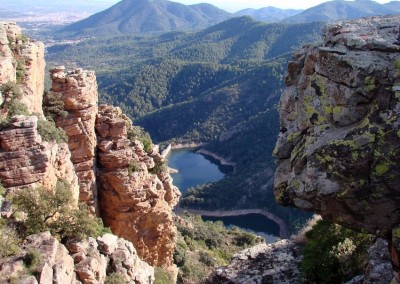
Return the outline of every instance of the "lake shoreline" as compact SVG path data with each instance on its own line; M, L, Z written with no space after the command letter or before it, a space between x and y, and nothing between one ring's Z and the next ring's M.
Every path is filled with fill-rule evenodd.
M289 233L287 227L285 223L282 219L271 213L263 209L249 209L227 210L217 210L213 211L209 210L204 210L188 209L177 206L174 211L178 214L184 213L185 211L194 214L211 217L220 217L239 216L253 214L259 214L264 216L274 222L279 226L279 237L282 239L289 239Z
M215 153L212 152L204 149L200 149L196 151L196 153L211 157L212 158L218 161L221 165L226 166L230 166L235 168L237 163L229 161Z

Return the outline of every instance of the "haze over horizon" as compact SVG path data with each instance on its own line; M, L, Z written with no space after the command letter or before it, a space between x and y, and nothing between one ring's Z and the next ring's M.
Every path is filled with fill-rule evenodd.
M183 4L188 5L203 3L208 3L218 7L229 12L236 12L248 8L258 9L270 6L283 9L307 9L325 2L331 1L333 0L307 0L299 1L265 0L236 0L233 2L229 0L169 0L173 2L178 2ZM392 1L389 0L374 0L374 1L382 4L387 3ZM108 0L109 2L115 4L121 0ZM398 1L400 0L393 0ZM348 1L354 1L350 0Z

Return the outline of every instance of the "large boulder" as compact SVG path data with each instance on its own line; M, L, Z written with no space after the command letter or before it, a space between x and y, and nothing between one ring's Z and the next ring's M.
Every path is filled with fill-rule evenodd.
M331 24L326 27L322 43L315 45L308 45L294 54L293 59L289 64L286 80L287 86L283 93L280 103L280 132L274 153L278 160L275 178L275 194L277 201L284 205L288 205L315 212L337 223L363 232L375 234L390 241L393 262L398 271L399 259L398 255L399 247L395 239L399 237L396 227L400 222L400 187L400 131L400 43L399 38L400 16L388 16L367 18Z

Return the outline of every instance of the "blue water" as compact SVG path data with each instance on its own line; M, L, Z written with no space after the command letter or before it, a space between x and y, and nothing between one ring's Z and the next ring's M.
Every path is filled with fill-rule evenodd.
M186 192L188 188L207 183L219 181L224 177L223 168L218 165L215 160L211 159L200 154L196 154L193 149L189 148L172 150L167 157L168 161L168 166L179 171L177 174L171 174L175 185L179 188L182 193ZM268 242L273 242L279 237L279 228L277 224L271 220L260 214L250 214L248 215L226 217L208 217L202 216L203 220L216 221L222 221L226 227L236 226L261 236Z
M206 159L203 155L195 153L193 149L187 148L182 149L172 150L167 157L168 161L168 166L175 169L179 171L177 174L171 174L174 180L174 184L179 188L182 193L186 192L188 188L207 183L211 182L215 182L220 180L224 177L224 173L221 172L216 164L212 163L209 159Z

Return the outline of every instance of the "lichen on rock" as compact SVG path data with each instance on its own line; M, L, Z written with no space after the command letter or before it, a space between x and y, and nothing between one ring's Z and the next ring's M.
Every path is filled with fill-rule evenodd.
M280 100L280 132L274 153L277 159L277 168L275 178L275 196L279 203L313 211L339 224L361 231L378 235L386 239L391 239L392 230L400 221L399 206L400 146L398 132L400 121L400 102L397 94L400 83L400 76L397 64L400 53L399 31L400 27L400 16L386 16L367 18L330 24L325 29L323 42L318 45L309 45L296 52L288 68L287 85Z

